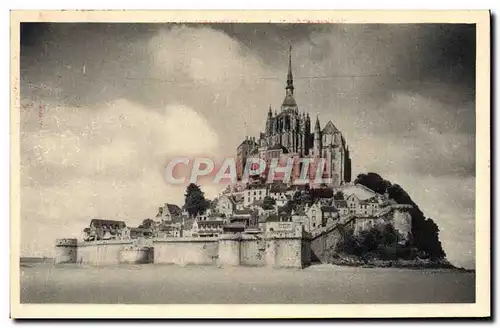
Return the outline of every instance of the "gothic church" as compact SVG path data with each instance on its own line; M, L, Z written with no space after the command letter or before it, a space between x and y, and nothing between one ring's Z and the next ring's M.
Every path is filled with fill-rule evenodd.
M347 145L342 134L330 120L322 129L318 116L315 122L314 129L311 133L311 119L309 113L300 112L294 97L294 89L290 47L285 99L281 105L280 113L273 112L269 106L264 133L261 132L259 138L248 137L237 147L237 171L238 179L241 179L246 161L249 157L258 157L269 163L272 158L280 158L284 155L299 158L310 158L315 159L322 158L326 159L325 175L332 179L332 187L337 187L351 180L351 162Z

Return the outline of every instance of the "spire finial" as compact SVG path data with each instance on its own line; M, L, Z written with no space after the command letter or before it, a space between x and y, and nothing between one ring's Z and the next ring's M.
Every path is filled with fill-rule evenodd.
M287 80L287 84L286 89L291 89L293 92L294 87L293 84L292 65L291 57L292 47L290 43L289 48L289 58Z

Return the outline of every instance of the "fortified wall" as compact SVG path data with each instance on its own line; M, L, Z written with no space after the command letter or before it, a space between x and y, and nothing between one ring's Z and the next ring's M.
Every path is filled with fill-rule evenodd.
M257 234L232 234L219 237L188 237L157 239L151 240L149 245L143 245L131 240L118 240L83 242L79 242L75 239L58 239L56 243L56 263L73 263L95 265L113 265L127 263L144 263L190 265L245 266L257 266L279 268L302 268L308 266L311 260L310 236L298 227L295 231L261 233Z

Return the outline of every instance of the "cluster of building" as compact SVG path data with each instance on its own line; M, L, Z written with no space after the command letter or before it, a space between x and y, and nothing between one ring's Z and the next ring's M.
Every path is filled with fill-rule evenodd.
M411 216L403 211L392 211L399 206L386 195L381 195L361 185L351 183L351 160L344 136L330 120L322 129L318 116L312 132L310 114L300 111L295 100L291 60L290 55L286 87L286 94L279 113L269 108L264 131L260 133L259 138L247 137L237 148L236 170L239 182L231 185L214 201L208 210L193 217L177 205L169 204L160 207L155 218L146 220L141 226L130 228L122 221L92 220L89 227L84 230L85 240L194 237L217 237L221 235L240 232L255 233L293 229L299 225L306 231L311 233L320 229L350 222L356 233L369 229L380 223L392 223L404 240L410 237L411 225ZM326 162L324 173L331 181L327 184L315 185L314 183L300 184L295 183L302 170L301 166L294 167L289 181L264 182L268 172L264 171L261 175L248 180L242 179L247 159L254 157L267 162L284 157L322 159Z
M362 185L347 183L335 188L309 189L303 186L263 185L232 186L219 195L212 203L212 207L193 217L177 205L167 203L160 207L156 216L152 219L146 219L140 227L128 227L124 221L99 220L95 219L90 222L90 226L84 229L84 240L89 241L95 240L153 238L157 239L183 237L218 237L224 234L239 233L260 233L293 230L297 226L301 226L304 231L313 233L326 227L330 227L350 221L355 233L370 229L381 223L391 223L400 233L402 240L409 239L411 228L411 217L405 215L397 216L390 210L399 206L386 195L380 195Z

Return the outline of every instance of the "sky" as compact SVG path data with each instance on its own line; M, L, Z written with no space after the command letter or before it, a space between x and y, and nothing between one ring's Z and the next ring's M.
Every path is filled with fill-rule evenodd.
M438 224L442 243L449 260L457 265L473 269L475 234L475 25L437 24L153 24L26 23L21 25L21 90L20 123L21 179L21 254L25 256L52 256L55 237L79 237L92 218L125 220L131 227L154 215L165 201L182 205L185 186L173 186L166 183L162 171L169 157L205 154L212 157L234 156L237 145L247 136L257 136L264 128L269 105L277 112L285 94L288 49L291 44L296 101L300 111L319 118L323 126L329 119L342 131L351 152L354 179L358 173L374 172L403 187L426 215ZM215 197L222 186L202 185L207 197Z

